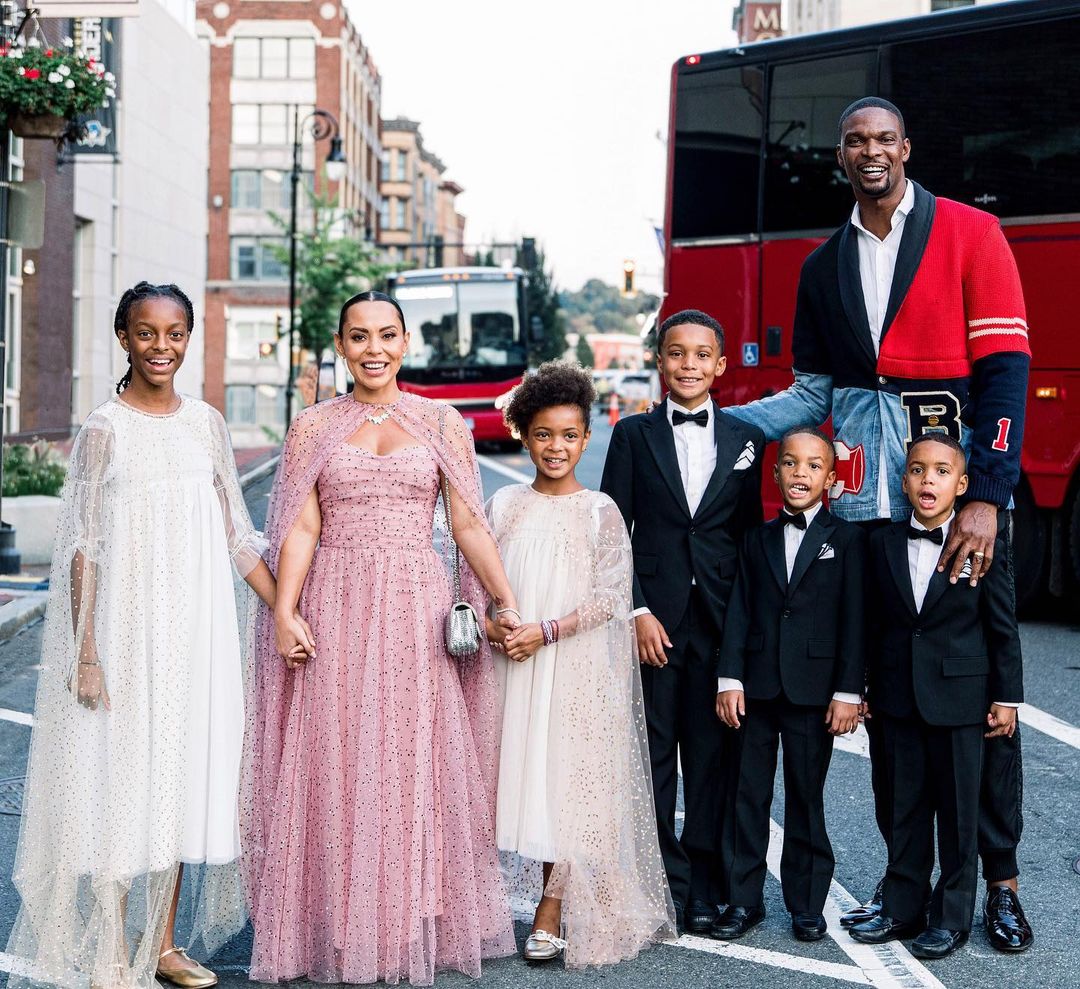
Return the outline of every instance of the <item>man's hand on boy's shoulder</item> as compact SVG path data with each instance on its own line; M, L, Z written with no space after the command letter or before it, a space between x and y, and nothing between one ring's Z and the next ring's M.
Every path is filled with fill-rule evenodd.
M667 663L665 648L674 648L662 623L650 611L635 616L635 626L639 661L648 665L656 667L664 667Z
M987 724L991 730L983 735L987 739L999 737L1012 737L1016 731L1018 708L999 704L992 704L987 717Z

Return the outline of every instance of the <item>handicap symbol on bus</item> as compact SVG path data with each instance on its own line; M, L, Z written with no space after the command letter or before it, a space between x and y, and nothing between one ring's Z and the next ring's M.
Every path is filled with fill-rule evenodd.
M759 363L759 345L756 343L744 343L742 350L742 364L747 367L757 366Z

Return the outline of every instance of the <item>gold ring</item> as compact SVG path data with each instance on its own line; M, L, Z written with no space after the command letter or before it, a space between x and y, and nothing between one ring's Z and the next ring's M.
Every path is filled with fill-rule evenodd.
M984 553L980 552L976 552L973 556L977 559L981 559L984 558Z

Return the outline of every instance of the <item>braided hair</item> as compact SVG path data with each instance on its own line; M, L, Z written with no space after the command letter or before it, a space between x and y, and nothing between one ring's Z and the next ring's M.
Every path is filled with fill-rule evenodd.
M123 292L114 317L114 333L119 337L120 332L127 330L131 309L139 302L153 298L168 298L176 302L184 310L189 336L194 330L194 314L192 302L186 294L175 284L153 284L146 281L142 281ZM128 358L129 369L116 385L116 391L118 395L129 386L132 376L130 352Z

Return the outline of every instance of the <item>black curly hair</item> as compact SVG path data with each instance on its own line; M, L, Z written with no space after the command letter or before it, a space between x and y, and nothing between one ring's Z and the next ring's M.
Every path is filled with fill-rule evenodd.
M504 420L513 434L524 439L535 416L543 409L558 406L575 406L580 409L586 432L590 428L592 404L597 400L590 373L578 364L565 361L557 360L542 363L536 373L528 376L514 390L504 412Z
M186 294L175 284L153 284L143 280L133 287L126 290L121 297L114 318L114 332L118 337L120 332L127 330L131 311L134 305L149 298L169 298L176 302L184 311L189 335L194 331L194 314L192 302ZM132 370L130 366L130 354L128 354L128 370L115 387L117 395L129 386L132 376Z
M835 464L835 450L832 438L821 429L811 424L804 424L789 429L782 435L777 448L777 462L779 462L787 440L798 435L806 435L811 436L823 442L829 453L830 470Z

